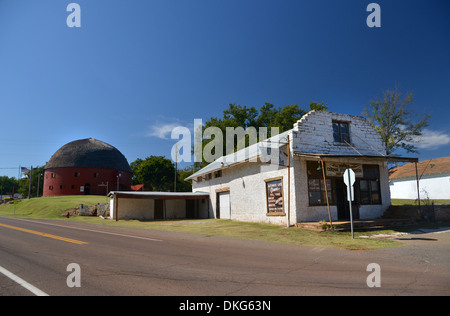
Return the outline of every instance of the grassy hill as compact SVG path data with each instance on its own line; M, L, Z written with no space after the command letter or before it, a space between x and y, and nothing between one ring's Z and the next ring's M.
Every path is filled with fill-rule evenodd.
M39 218L61 218L66 211L66 210L76 208L81 204L90 205L95 205L99 203L105 203L110 200L103 196L71 196L49 197L36 198L19 200L15 207L15 214L14 211L14 205L8 204L9 205L0 204L0 215L6 216L10 216L14 215L22 217Z

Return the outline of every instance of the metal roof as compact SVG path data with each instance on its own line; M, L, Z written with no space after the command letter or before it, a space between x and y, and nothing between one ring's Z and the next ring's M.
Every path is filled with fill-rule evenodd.
M252 145L236 152L219 158L205 167L196 172L184 180L191 180L197 177L217 171L226 168L230 167L237 164L257 158L262 155L262 149L280 147L286 145L286 137L293 131L292 129L279 134L265 140Z
M169 192L147 191L142 191L138 192L132 191L112 191L108 193L108 197L112 197L115 195L124 197L125 196L132 198L133 197L139 198L160 199L180 199L184 198L187 199L192 198L196 199L207 198L209 197L209 193L205 192Z
M442 176L450 174L450 157L444 157L442 158L438 158L427 160L421 161L417 163L417 175L421 177L424 176ZM389 174L390 179L399 179L416 178L416 165L412 163L409 163L402 166L398 166L390 169Z
M391 162L417 162L419 158L403 157L394 157L378 155L379 156L367 155L347 155L325 154L302 153L301 153L294 152L293 155L296 156L300 157L316 159L333 158L339 158L358 159L365 158L363 159L368 159L385 160Z

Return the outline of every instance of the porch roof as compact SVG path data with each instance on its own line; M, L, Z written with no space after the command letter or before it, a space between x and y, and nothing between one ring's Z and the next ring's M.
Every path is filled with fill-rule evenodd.
M344 158L357 160L360 159L387 160L385 161L394 162L418 162L418 158L410 157L398 157L380 156L358 155L340 155L324 154L320 154L302 153L294 152L293 155L296 156L306 158L318 159L335 158Z

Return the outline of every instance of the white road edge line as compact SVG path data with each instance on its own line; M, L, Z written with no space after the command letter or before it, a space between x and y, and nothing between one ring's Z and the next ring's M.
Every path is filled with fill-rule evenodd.
M28 290L37 296L49 296L48 294L39 289L22 279L11 272L0 266L0 273L1 273L12 280Z
M20 221L31 222L31 223L47 225L74 229L93 232L119 236L131 238L140 239L158 242L162 242L163 240L144 237L136 236L129 235L102 231L90 229L75 227L68 225L60 225L52 223L46 223L38 221L29 220L16 218L9 218L7 219L11 219Z

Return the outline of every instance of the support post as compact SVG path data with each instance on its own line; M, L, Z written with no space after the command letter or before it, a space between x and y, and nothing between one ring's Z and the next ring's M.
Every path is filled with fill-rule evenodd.
M328 212L330 224L333 229L332 217L331 219L331 217L330 206L328 196L326 181L325 171L324 166L323 160L321 157L321 164L323 177L324 187L325 187L326 199Z
M417 162L415 162L416 178L417 192L418 200L419 212L419 216L421 216L421 207L420 192L419 183L420 179L419 181L418 171Z
M291 168L290 161L290 138L288 134L287 137L288 155L288 204L287 211L288 209L287 216L287 228L291 227L290 226L290 187L290 172Z

